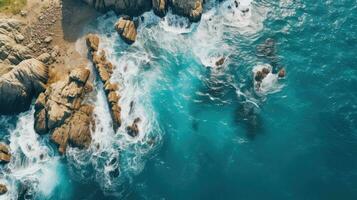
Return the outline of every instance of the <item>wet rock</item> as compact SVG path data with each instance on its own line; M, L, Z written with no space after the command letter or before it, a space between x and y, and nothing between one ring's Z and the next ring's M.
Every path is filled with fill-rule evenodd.
M29 59L22 62L7 73L0 77L0 114L12 114L22 112L28 109L30 105L32 98L41 92L45 90L45 85L48 79L48 67L41 62L35 59Z
M91 90L86 89L88 84L87 82L90 74L90 71L84 67L77 67L71 71L69 75L65 79L52 84L47 88L45 92L41 93L38 97L35 104L35 122L34 126L36 133L43 134L49 132L52 134L51 138L59 147L60 153L65 153L67 146L70 145L74 147L83 148L88 147L91 141L91 127L95 125L92 116L93 109L91 105L86 104L82 104L85 94Z
M255 81L260 82L264 79L265 76L264 75L262 71L258 71L255 75Z
M2 195L6 193L7 193L8 189L7 189L6 185L2 184L0 184L0 195Z
M115 28L118 33L121 37L126 43L131 44L135 42L137 34L136 27L133 21L127 18L123 17L121 17L115 25Z
M99 37L96 35L92 34L88 34L86 38L86 42L88 47L89 47L91 51L98 51L99 41Z
M139 132L138 123L141 121L140 118L136 118L132 124L132 125L127 127L126 130L129 135L133 137L134 137L138 136Z
M4 164L10 162L11 158L11 153L10 155L9 147L7 145L0 143L0 164Z
M166 15L168 7L168 1L166 0L152 0L153 8L153 10L156 15L160 17L164 17Z
M179 15L181 15L189 18L191 22L195 22L200 21L203 10L203 0L171 0L171 5L173 12Z
M279 78L284 78L286 76L286 72L285 68L283 68L279 70L278 75Z
M224 64L225 60L225 58L223 57L221 58L217 61L216 62L215 64L216 66L220 66Z
M86 42L88 47L90 57L103 84L103 88L105 92L110 112L113 122L113 128L115 132L121 125L121 109L119 105L118 105L120 97L116 92L118 89L118 85L110 82L110 78L113 72L113 67L112 63L108 61L103 50L98 53L98 48L93 48L93 41L95 41L97 47L99 44L99 37L90 33L86 38Z

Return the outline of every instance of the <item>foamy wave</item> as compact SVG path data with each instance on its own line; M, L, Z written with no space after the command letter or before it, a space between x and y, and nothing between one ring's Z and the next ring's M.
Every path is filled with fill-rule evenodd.
M272 73L272 66L268 64L261 64L255 66L252 71L254 75L259 71L262 71L263 68L267 68L270 71L262 81L258 88L256 80L255 82L254 80L254 88L256 88L257 93L260 94L270 94L278 92L282 90L283 85L278 82L278 75Z
M52 150L46 145L44 140L41 141L38 134L34 130L34 109L31 110L20 115L16 126L13 130L9 130L10 134L9 145L12 156L10 163L4 166L4 168L0 174L0 181L5 183L8 186L9 192L5 194L2 198L9 199L17 199L19 187L27 187L27 191L26 195L30 195L34 197L38 196L42 196L46 197L50 196L52 192L59 182L58 168L59 166L59 158L55 156Z
M178 34L189 33L194 29L194 24L190 22L188 18L172 14L172 13L173 12L169 11L164 18L160 21L159 26L165 30L165 31L174 33Z

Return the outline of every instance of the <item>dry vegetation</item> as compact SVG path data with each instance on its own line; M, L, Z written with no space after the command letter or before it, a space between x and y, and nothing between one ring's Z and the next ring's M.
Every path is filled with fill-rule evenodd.
M0 12L2 12L16 14L20 12L22 8L26 5L27 1L28 0L0 0Z

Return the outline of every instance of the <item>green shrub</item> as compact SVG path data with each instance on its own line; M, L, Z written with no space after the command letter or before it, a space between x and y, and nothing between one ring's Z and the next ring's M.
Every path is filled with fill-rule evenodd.
M0 12L9 13L18 14L21 10L26 4L27 0L0 0Z

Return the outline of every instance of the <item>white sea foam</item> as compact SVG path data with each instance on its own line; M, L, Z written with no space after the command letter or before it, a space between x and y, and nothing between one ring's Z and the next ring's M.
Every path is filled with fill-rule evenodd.
M19 185L28 183L25 182L30 182L31 184L25 187L29 187L29 191L34 191L33 195L49 196L52 192L54 188L58 185L59 175L57 174L59 163L58 157L54 156L52 150L46 145L44 141L41 141L39 135L34 130L34 108L29 111L21 114L20 115L16 126L13 130L9 130L10 134L9 140L10 144L9 145L12 157L10 163L7 164L0 173L0 181L5 183L10 191L0 198L11 199L17 199Z
M172 14L172 11L169 11L164 18L160 21L159 26L165 30L165 31L174 33L178 34L189 33L194 29L195 24L190 22L188 18Z

